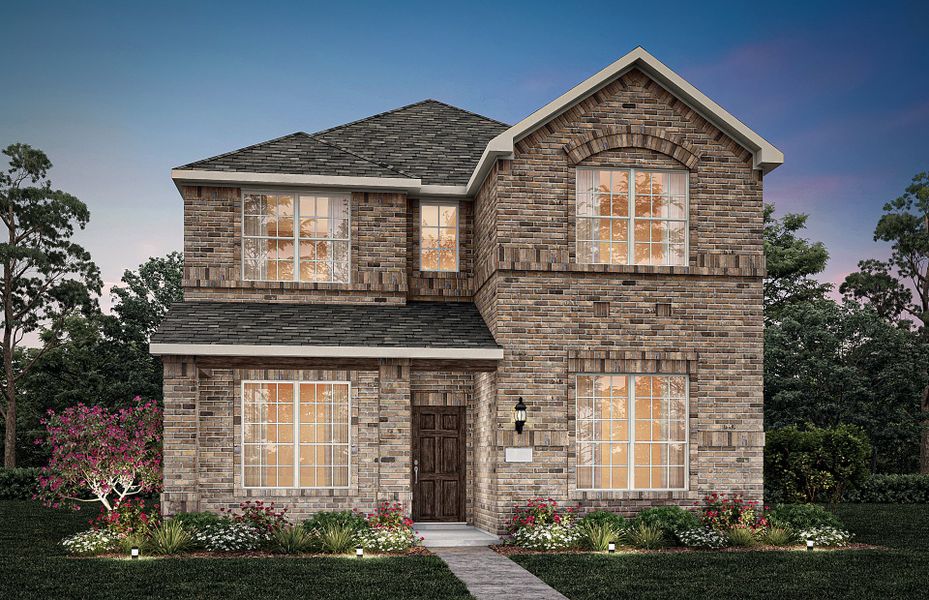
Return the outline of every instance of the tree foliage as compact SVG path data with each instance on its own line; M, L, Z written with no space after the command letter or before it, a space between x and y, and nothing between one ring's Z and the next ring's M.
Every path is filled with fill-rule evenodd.
M99 503L108 511L116 509L125 498L138 494L158 491L161 485L162 463L162 412L157 403L151 400L143 402L137 397L131 406L113 410L97 406L75 405L59 413L51 412L43 422L46 428L45 438L40 441L49 449L50 457L48 465L42 468L38 481L40 498L49 506L72 505L84 502Z
M775 319L782 308L796 302L807 301L823 298L831 289L831 285L820 282L814 277L823 271L828 260L828 252L822 242L812 242L798 235L805 228L808 216L803 214L786 214L781 219L774 218L774 206L769 204L764 207L764 245L767 273L764 283L764 310L767 321Z
M89 220L89 212L85 204L72 195L53 188L46 176L52 165L45 153L24 144L11 144L3 152L9 159L8 169L0 174L0 215L7 237L0 245L0 266L3 270L0 288L2 302L4 381L5 403L0 408L5 424L4 465L13 468L16 462L17 385L47 350L56 346L65 318L77 309L89 312L96 306L90 292L99 293L101 286L99 271L84 248L71 240L76 227L83 229ZM44 346L36 352L25 355L16 353L25 336L41 329Z

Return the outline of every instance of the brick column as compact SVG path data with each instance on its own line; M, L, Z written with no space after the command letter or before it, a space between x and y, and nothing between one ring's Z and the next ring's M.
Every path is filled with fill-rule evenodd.
M412 495L410 478L411 470L411 430L410 363L408 359L381 359L379 367L378 428L378 447L379 481L377 489L377 501L400 501L408 513L411 509Z
M161 498L162 513L166 515L199 510L198 471L198 420L197 415L198 393L198 378L195 358L166 355L163 359L164 371L164 488Z

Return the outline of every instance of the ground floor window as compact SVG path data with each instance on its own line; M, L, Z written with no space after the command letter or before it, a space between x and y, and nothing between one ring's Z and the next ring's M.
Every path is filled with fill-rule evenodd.
M688 379L683 375L623 374L577 375L576 400L577 488L587 490L653 490L684 489L686 485Z
M245 381L242 385L242 457L244 487L331 488L347 487L349 483L350 413L350 386L349 382L269 381Z

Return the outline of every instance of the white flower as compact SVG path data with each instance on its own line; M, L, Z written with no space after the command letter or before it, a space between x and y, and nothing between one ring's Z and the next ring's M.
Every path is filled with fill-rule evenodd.
M706 548L717 549L725 547L728 543L728 539L723 533L711 528L698 528L678 532L677 537L684 546L689 547Z
M538 550L555 550L573 547L577 545L581 535L573 526L556 523L520 527L513 536L514 544L524 548Z
M106 530L88 530L73 535L66 538L61 542L69 554L80 555L91 555L107 553L116 550L120 538Z
M264 537L257 529L245 523L233 523L213 526L197 532L194 536L194 540L210 551L228 552L239 551L248 551L257 549Z
M841 547L849 545L852 535L847 531L829 526L822 526L820 527L814 527L800 532L799 536L803 540L813 540L815 545L824 546Z

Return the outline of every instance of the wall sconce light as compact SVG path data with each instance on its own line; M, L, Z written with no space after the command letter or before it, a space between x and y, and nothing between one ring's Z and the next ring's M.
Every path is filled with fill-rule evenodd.
M615 553L616 548L616 544L614 542L610 542L608 545L608 553L613 554L611 553Z
M807 539L806 542L807 551L813 551L814 549L814 540L810 539Z
M522 434L526 419L526 406L522 397L520 397L515 407L515 430L518 434Z
M137 547L132 547L130 551L130 555L131 559L135 560L139 559L140 553L140 549Z
M362 546L357 546L355 550L356 557L360 559L363 558L364 551Z

